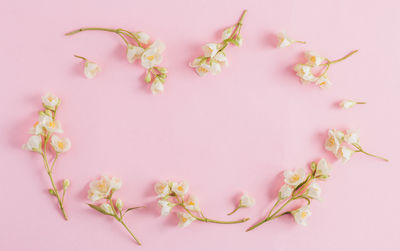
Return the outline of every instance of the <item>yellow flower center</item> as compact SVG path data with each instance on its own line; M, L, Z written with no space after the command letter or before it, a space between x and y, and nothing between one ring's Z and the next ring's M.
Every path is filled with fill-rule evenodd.
M165 187L165 185L160 185L158 188L158 192L161 193L164 191Z
M328 140L329 145L331 146L335 145L335 139L332 135Z
M185 189L181 186L180 185L177 189L178 191L183 192L184 190Z
M190 201L188 204L192 206L196 205L195 204L194 201Z
M307 217L307 212L302 212L301 215L302 220L303 219Z
M297 174L296 174L292 176L290 180L292 181L290 182L296 182L300 180L300 176Z
M317 57L313 56L310 58L311 62L315 63L316 62L316 58Z
M153 55L149 56L146 58L150 61L151 61L156 57Z
M207 73L208 71L206 68L202 67L198 67L198 71L203 73Z
M58 145L58 148L63 149L64 149L65 146L63 142L60 142L56 145Z
M48 97L48 101L51 102L55 99L52 97Z
M48 126L52 128L54 128L56 125L54 121L52 121L48 123Z
M187 218L184 217L183 216L181 220L183 224L184 223L187 221Z

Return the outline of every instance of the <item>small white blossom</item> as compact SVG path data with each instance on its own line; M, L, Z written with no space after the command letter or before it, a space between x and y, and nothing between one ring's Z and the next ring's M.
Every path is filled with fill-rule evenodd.
M102 203L104 204L100 204L102 205L100 206L102 210L109 214L114 214L113 210L110 204L106 203Z
M92 79L96 76L99 71L100 73L100 67L94 62L87 60L85 60L84 69L84 73L87 79Z
M202 48L205 57L214 57L217 53L219 49L219 45L215 43L209 43L205 45Z
M151 90L153 94L158 94L163 92L164 90L164 85L159 78L155 78L155 79L151 86Z
M326 59L323 57L312 51L308 51L304 53L307 60L307 64L313 66L318 66L322 64Z
M131 44L128 44L127 49L127 54L126 52L127 60L130 62L128 63L133 63L136 59L140 59L144 51L144 49L138 46L135 46Z
M172 209L175 205L175 204L170 202L170 201L162 199L161 198L158 202L158 204L161 208L161 214L162 216L166 216L170 213Z
M310 211L308 206L305 206L291 212L296 222L301 225L305 226L307 225L307 221L306 223L308 217L311 216L311 211Z
M199 202L197 197L192 195L190 195L188 199L187 199L185 203L185 207L189 210L196 211L200 211Z
M186 227L190 225L194 220L197 220L189 214L185 212L177 212L177 214L179 221L178 225L181 227Z
M115 203L116 206L119 211L122 211L123 207L123 203L121 199L119 198L118 198Z
M176 195L180 197L184 197L187 192L189 188L188 184L185 182L173 182L172 187L172 189L171 189Z
M328 79L327 75L322 75L324 76L320 76L316 81L315 84L321 88L323 89L327 89L331 87L332 86L332 82Z
M325 160L327 159L322 158L318 163L316 168L316 172L315 175L318 176L329 176L331 172L331 167L327 161Z
M157 193L158 197L163 197L167 196L171 193L170 186L170 182L168 181L163 181L156 183L154 187L155 192Z
M279 198L282 199L288 198L292 193L294 189L293 186L286 184L284 184L280 189L279 194Z
M158 40L156 40L153 44L146 48L141 57L141 62L143 67L147 69L149 69L160 64L162 61L162 53L165 49L165 47L164 43Z
M115 177L110 178L109 176L102 176L101 179L92 181L89 186L88 198L92 201L94 202L107 197L113 189L115 191L119 189L122 185L122 181L119 179Z
M345 135L344 137L344 141L349 144L351 145L356 144L356 145L359 144L360 137L358 132L354 130L347 130Z
M51 144L56 152L58 153L62 153L68 151L71 147L71 143L69 139L67 138L62 139L55 135L53 135L51 139Z
M338 151L336 156L340 159L343 161L341 162L347 162L351 157L354 152L355 151L351 149L344 146L342 146Z
M318 183L314 182L312 182L307 189L306 195L311 198L314 199L318 200L322 199L320 197L321 193L321 189Z
M147 33L143 32L136 32L135 34L134 32L135 37L139 40L140 43L147 44L149 42L150 38L150 37Z
M287 184L295 187L304 181L306 177L306 171L302 169L296 169L295 171L287 170L284 172L285 182Z
M340 146L344 139L344 133L340 131L333 129L332 129L328 131L328 138L325 143L325 149L329 151L330 151L336 155L340 147Z
M241 198L240 199L239 205L240 207L244 207L249 208L254 206L256 201L254 200L256 199L246 194L243 194Z
M59 105L60 99L56 96L55 95L50 93L46 93L45 95L41 97L43 106L46 108L54 111L57 105Z
M37 135L33 135L28 139L27 143L23 145L23 149L26 150L37 152L42 152L41 146L42 144L42 137Z
M226 40L226 39L230 38L233 32L235 27L230 27L226 29L222 32L222 40Z

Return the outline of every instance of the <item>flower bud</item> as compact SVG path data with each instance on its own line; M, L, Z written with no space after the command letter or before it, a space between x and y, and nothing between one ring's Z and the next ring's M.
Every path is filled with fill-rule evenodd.
M55 191L52 189L48 189L49 194L52 195L56 195Z
M148 83L150 83L152 79L152 73L149 71L147 71L145 78L145 82Z
M157 68L159 72L164 74L168 73L168 72L167 68L163 67L159 67Z
M63 189L66 190L70 185L70 180L68 179L64 179L63 184Z
M117 199L115 204L119 211L122 211L123 205L123 203L121 199L119 198Z

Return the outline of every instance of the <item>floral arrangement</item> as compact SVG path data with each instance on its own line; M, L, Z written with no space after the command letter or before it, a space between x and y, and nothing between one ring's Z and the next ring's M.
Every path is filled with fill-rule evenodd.
M296 74L300 79L300 81L304 84L314 83L321 88L327 89L333 84L329 79L327 73L331 65L335 64L342 61L346 59L358 51L359 50L354 50L349 53L343 57L335 60L330 60L312 51L305 52L305 57L307 60L307 62L302 64L302 63L297 64L294 68ZM314 72L319 70L315 68L321 69L319 75Z
M331 172L331 167L325 159L321 159L318 163L312 161L310 168L310 173L303 169L297 169L293 171L287 169L284 173L284 180L285 184L280 188L277 201L270 210L265 218L246 230L246 231L250 231L267 222L285 215L292 215L297 223L304 226L307 226L307 218L312 215L309 206L313 199L320 200L321 196L321 189L319 185L316 181L319 180L324 180L328 178ZM300 199L305 200L308 204L293 210L284 210L290 203Z
M50 179L52 188L48 190L49 194L57 198L59 207L65 220L69 220L68 219L64 206L64 200L67 189L70 185L70 181L67 179L63 180L62 195L61 193L55 184L53 176L55 168L55 164L60 155L68 151L71 147L71 141L67 138L59 138L56 134L63 133L60 122L56 118L56 114L61 103L61 99L50 93L48 93L41 97L44 110L39 112L39 119L30 130L30 133L33 134L23 146L23 149L38 153L43 157L44 167ZM54 158L50 162L49 155L49 141L51 146L54 151Z
M342 162L346 162L350 159L353 154L358 152L363 153L370 156L381 159L385 161L389 161L386 158L376 155L364 151L359 142L360 141L360 137L358 132L354 130L347 130L346 132L333 129L328 130L328 137L325 143L325 149L333 153L337 158L342 160Z
M202 49L205 54L194 59L190 66L195 69L199 76L203 76L210 72L214 75L218 74L222 70L222 66L228 66L228 60L224 51L226 47L230 44L237 46L242 46L243 40L240 34L242 25L243 18L244 18L248 10L244 10L238 22L234 25L226 29L222 33L222 42L218 43L209 43L203 46Z
M153 94L164 92L164 85L168 72L165 67L160 67L159 65L162 61L162 54L165 50L165 46L163 42L157 40L150 44L150 36L143 32L132 32L124 29L116 28L118 29L98 28L82 28L65 34L68 36L84 31L103 31L115 33L123 40L126 46L126 53L127 59L131 64L137 59L141 60L141 64L146 70L144 79L146 83L151 83L151 90ZM97 65L83 57L79 56L75 56L84 60L85 60L85 76L92 79L99 69Z
M182 210L176 212L179 221L178 225L181 227L186 227L190 225L195 220L203 222L208 222L222 224L233 224L246 222L250 218L245 218L234 221L223 221L215 220L205 217L202 210L200 208L198 198L192 195L188 195L189 185L185 182L162 181L155 184L154 189L159 198L158 204L161 208L161 216L168 216L174 207L178 207L182 209Z
M136 237L125 223L123 219L127 212L143 207L131 207L123 210L123 204L122 200L118 197L114 202L113 197L114 193L121 188L122 182L119 178L106 176L102 176L99 180L95 180L90 183L89 187L88 198L93 202L97 202L102 201L100 205L92 204L88 204L90 207L103 214L112 217L123 225L124 227L134 239L138 245L141 245L140 241Z

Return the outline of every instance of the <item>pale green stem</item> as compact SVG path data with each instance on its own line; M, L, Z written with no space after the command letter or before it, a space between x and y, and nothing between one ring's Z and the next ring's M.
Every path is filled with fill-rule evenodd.
M215 220L204 217L204 215L201 216L204 218L199 217L195 215L188 209L183 205L183 203L178 204L194 218L197 220L204 222L209 222L221 224L232 224L241 223L245 222L249 220L249 218L244 218L239 220L233 221L223 221Z
M372 157L374 157L385 161L389 161L389 160L383 157L373 154L369 153L364 151L361 146L357 144L353 144L353 146L357 148L358 150L354 152L360 152Z
M74 55L74 57L79 58L85 61L87 61L87 58L77 55Z
M239 204L234 210L227 214L227 215L231 215L235 213L238 209L242 208L243 207Z
M73 35L80 32L85 31L92 30L101 31L105 31L115 33L121 37L124 41L127 46L129 43L126 39L121 33L122 30L121 29L117 29L99 28L81 28L76 30L75 30L71 32L65 34L66 36Z
M328 61L328 64L334 64L342 61L346 59L355 53L359 51L357 50L353 50L355 51L352 51L341 58L331 61Z

